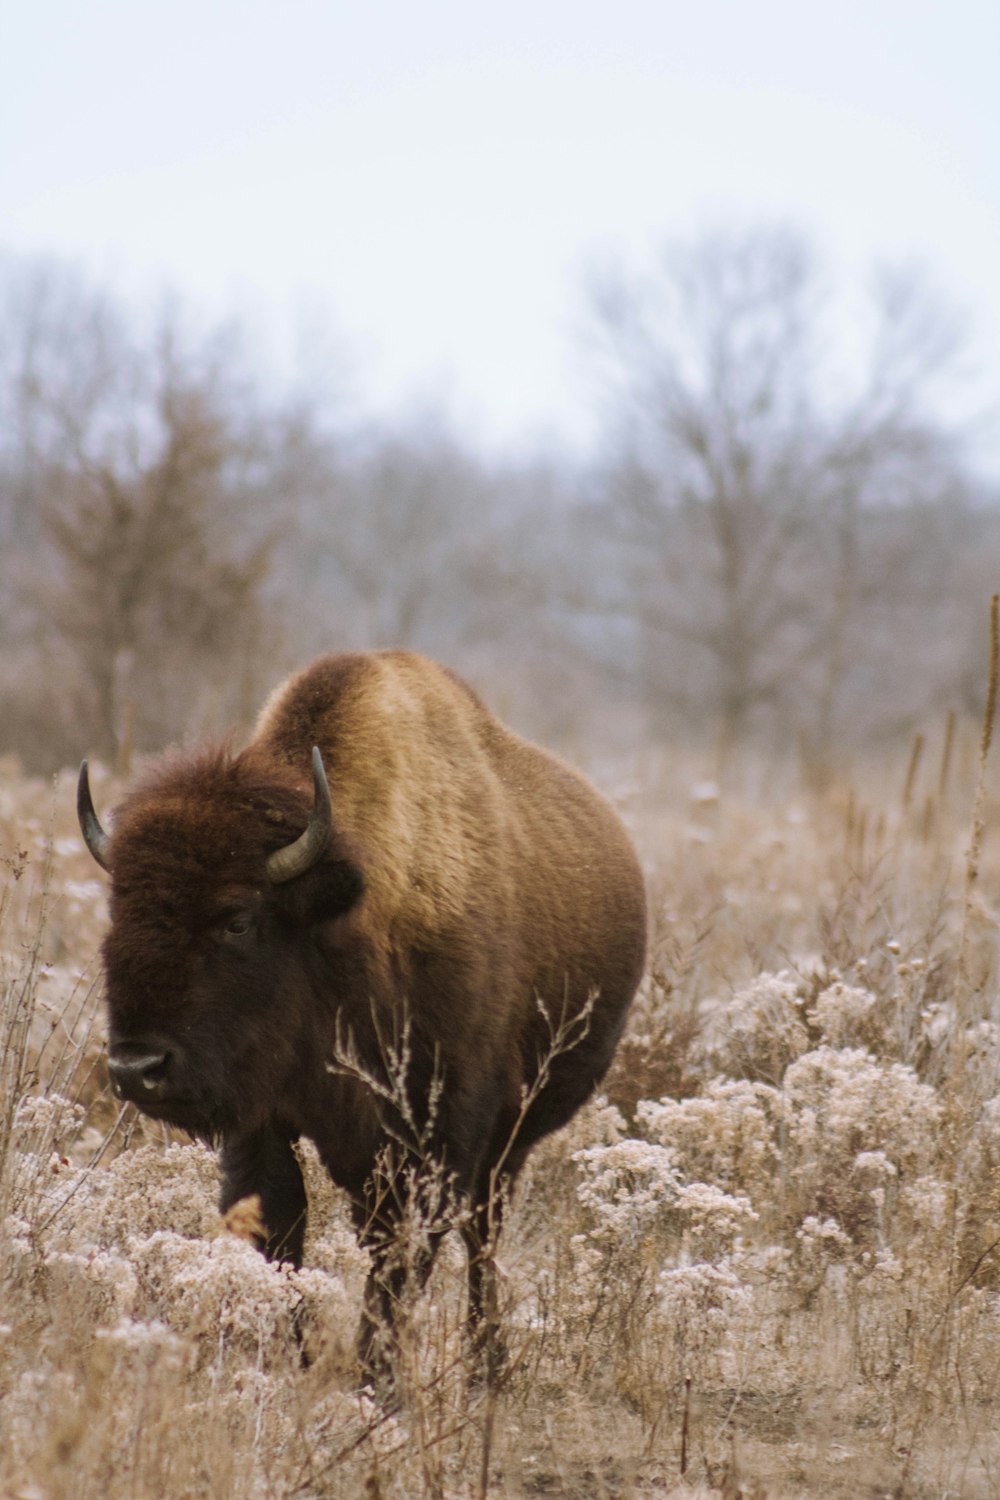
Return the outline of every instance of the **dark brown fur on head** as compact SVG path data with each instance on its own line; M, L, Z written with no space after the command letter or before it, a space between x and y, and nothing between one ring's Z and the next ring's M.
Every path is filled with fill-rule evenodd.
M290 771L274 763L265 770L253 757L218 749L192 755L170 754L145 776L117 809L111 839L111 926L103 944L112 1046L132 1037L167 1045L180 1093L176 1105L142 1101L147 1111L210 1136L270 1112L295 1063L294 1028L302 1025L300 953L313 928L326 927L361 896L361 874L335 835L320 865L287 887L273 885L266 873L267 856L298 837L309 819L311 795ZM251 920L246 933L230 932L235 920Z

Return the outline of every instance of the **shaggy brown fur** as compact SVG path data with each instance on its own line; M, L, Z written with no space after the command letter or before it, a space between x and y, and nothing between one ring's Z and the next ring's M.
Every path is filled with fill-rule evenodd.
M463 682L428 659L400 651L323 657L273 693L244 752L168 756L153 769L116 812L109 848L112 924L104 944L113 1059L132 1069L126 1087L143 1109L222 1141L223 1207L259 1192L270 1255L299 1262L306 1201L293 1144L301 1135L314 1140L333 1179L350 1193L359 1231L375 1255L361 1334L362 1366L372 1375L392 1361L379 1341L404 1283L392 1246L405 1194L443 1180L469 1203L470 1317L479 1338L491 1332L495 1188L515 1177L534 1141L571 1118L607 1068L644 963L645 907L642 873L617 816L582 776L501 726ZM310 751L322 752L332 798L334 834L319 864L285 885L267 880L266 856L298 836L311 812ZM381 1087L375 1089L334 1062L347 1051ZM394 1056L405 1060L403 1094L390 1081Z

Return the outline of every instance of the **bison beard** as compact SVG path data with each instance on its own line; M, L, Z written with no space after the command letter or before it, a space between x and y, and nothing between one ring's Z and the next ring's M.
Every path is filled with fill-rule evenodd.
M109 1066L117 1091L147 1113L221 1144L222 1212L244 1197L259 1194L267 1257L300 1265L308 1207L295 1142L312 1139L332 1180L348 1193L359 1237L372 1253L358 1355L366 1379L390 1380L395 1357L395 1315L409 1275L424 1280L446 1223L445 1200L465 1206L459 1223L469 1252L469 1330L486 1354L495 1349L494 1249L501 1205L535 1141L569 1121L607 1069L643 967L646 905L641 872L620 821L577 772L503 728L459 678L424 658L400 651L323 657L274 692L246 749L164 756L120 805L107 835L93 810L84 762L77 805L87 846L111 876L110 927L103 944L109 1023ZM416 1266L399 1255L402 1224L416 1207L429 1225Z

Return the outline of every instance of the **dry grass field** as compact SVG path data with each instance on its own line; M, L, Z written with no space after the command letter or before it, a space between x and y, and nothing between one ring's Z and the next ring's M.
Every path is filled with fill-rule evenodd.
M518 1189L500 1253L509 1366L495 1395L471 1381L461 1342L465 1264L456 1235L404 1323L402 1405L390 1414L356 1391L351 1352L364 1271L343 1207L306 1152L313 1210L303 1271L274 1270L216 1212L212 1154L118 1109L105 1086L96 955L104 918L104 882L77 837L71 773L48 785L0 767L0 1278L0 1495L5 1500L265 1500L645 1496L1000 1497L1000 1024L996 1007L1000 807L986 794L981 858L969 880L977 754L971 730L942 764L941 745L820 793L769 781L766 764L746 765L720 793L693 762L660 759L632 769L618 799L648 866L653 922L650 971L603 1097L537 1151ZM288 1327L299 1316L315 1358L301 1369ZM115 785L96 775L97 804L113 804Z

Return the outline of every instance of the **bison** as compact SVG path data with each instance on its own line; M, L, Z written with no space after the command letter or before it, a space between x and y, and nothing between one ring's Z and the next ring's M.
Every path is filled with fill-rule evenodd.
M108 1064L114 1089L145 1112L221 1147L221 1210L259 1194L263 1253L283 1263L301 1264L307 1205L296 1142L311 1139L332 1181L347 1192L360 1241L372 1252L357 1349L366 1380L391 1379L396 1353L394 1315L413 1265L398 1253L401 1222L416 1203L432 1222L417 1277L425 1277L447 1220L438 1213L446 1191L470 1254L468 1332L479 1349L498 1348L493 1256L500 1205L534 1143L572 1118L608 1068L645 961L644 879L628 837L614 811L579 773L502 726L459 676L416 653L387 651L324 656L274 690L245 749L166 753L125 797L107 834L95 814L84 760L77 793L81 828L89 850L111 877L110 924L102 948L109 1019Z

